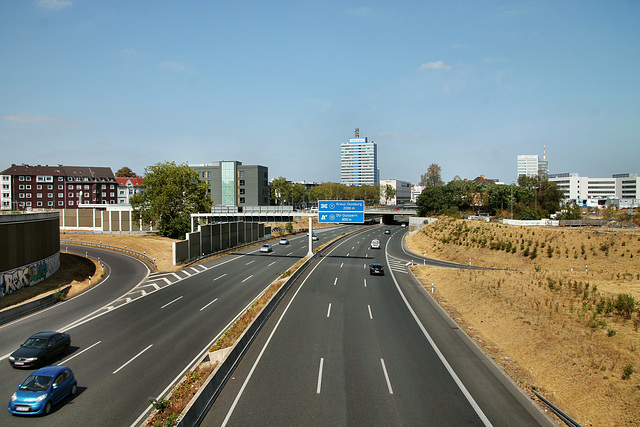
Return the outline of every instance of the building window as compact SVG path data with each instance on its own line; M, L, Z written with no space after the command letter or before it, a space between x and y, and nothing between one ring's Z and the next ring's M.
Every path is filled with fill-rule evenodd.
M246 189L242 188L240 189L239 190L239 194L243 195L245 194L245 190Z
M48 201L48 206L50 207L54 206L54 202L52 201Z
M64 202L63 201L59 201L58 204L58 206L64 206Z
M58 177L58 181L64 181L64 177L60 176Z
M87 198L91 197L90 196L90 194L88 193L84 193L84 197Z
M240 198L239 199L239 203L243 204L245 203L245 199L246 198L242 197Z
M64 194L62 193L58 193L58 198L63 198L64 196Z
M31 176L26 176L26 181L31 181Z
M84 185L84 189L88 190L90 187L89 185Z
M50 190L54 189L53 188L53 185L47 185L47 189Z
M70 200L69 203L70 206L73 206L74 205L74 201L72 200Z
M31 193L26 193L26 198L31 198L32 194L31 196Z
M42 198L42 193L37 193L37 198Z
M38 184L40 185L37 185L37 190L42 190L42 185Z
M114 192L110 192L110 197L115 197L115 193Z
M102 197L106 197L106 192L102 192Z
M110 189L114 189L115 187L112 183L110 186Z
M38 201L37 204L38 207L41 207L42 206L42 202L40 201Z
M107 185L106 184L102 184L101 187L102 189L106 189L107 187Z
M24 181L25 179L24 178L26 177L22 176L19 176L19 181Z
M23 185L19 185L19 190L24 190L25 188L25 186Z
M69 194L68 192L68 197L70 197L70 198L74 196L74 195L71 191Z
M239 183L240 186L244 186L245 184L245 180L240 180Z
M61 190L65 189L64 188L64 185L58 185L58 189Z
M31 190L31 185L26 185L25 189L26 187L26 190Z
M26 206L30 207L31 206L32 206L31 202L26 202Z
M19 193L19 198L24 198L24 196L25 198L24 193Z
M77 184L76 189L81 190L82 189L82 185L78 185Z

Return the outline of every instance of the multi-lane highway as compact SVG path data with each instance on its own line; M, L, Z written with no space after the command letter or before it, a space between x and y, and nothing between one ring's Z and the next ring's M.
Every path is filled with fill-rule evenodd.
M290 239L291 245L274 245L274 252L262 255L256 247L187 268L179 272L150 274L139 261L116 254L84 248L76 249L100 257L108 267L108 277L101 285L82 295L31 316L0 327L0 395L8 400L16 387L32 370L11 369L5 357L30 335L41 330L61 330L71 333L72 345L70 354L54 362L72 367L78 380L79 395L56 407L51 415L38 420L12 416L5 411L0 417L0 425L9 426L38 422L45 425L127 426L141 423L150 407L148 399L164 395L168 389L242 310L272 281L306 254L308 238L303 237ZM344 232L339 226L328 230L316 230L320 244Z
M551 421L497 368L439 308L406 270L406 263L417 256L405 253L401 243L405 228L379 226L367 228L346 239L314 263L281 303L238 367L202 423L207 426L274 425L552 425ZM373 262L382 263L386 270L386 276L370 276L368 265ZM370 249L370 241L375 238L382 242L382 249ZM391 234L384 234L384 228L391 228Z

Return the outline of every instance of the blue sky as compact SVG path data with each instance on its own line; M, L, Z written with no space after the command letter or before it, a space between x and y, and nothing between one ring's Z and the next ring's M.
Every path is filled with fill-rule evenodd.
M586 176L605 177L624 172L640 173L640 2L631 0L573 1L353 1L2 0L0 6L0 171L15 163L108 166L115 171L125 165L142 175L146 166L165 161L201 163L230 159L269 167L270 177L323 182L340 180L340 144L352 136L355 128L377 143L381 179L400 179L416 183L432 162L440 165L445 182L457 175L472 179L481 174L508 182L515 178L517 154L542 154L545 141L551 173L576 172Z

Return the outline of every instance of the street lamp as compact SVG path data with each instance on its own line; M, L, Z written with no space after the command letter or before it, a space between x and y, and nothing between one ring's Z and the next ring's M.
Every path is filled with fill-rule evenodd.
M511 207L511 220L513 220L513 186L514 182L512 179L511 186L511 195L510 199Z

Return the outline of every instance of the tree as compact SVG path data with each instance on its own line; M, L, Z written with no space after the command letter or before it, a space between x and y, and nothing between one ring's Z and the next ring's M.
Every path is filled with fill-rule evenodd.
M129 168L129 167L125 166L121 168L115 173L116 178L117 177L130 178L138 178L138 175L134 172Z
M436 187L444 184L441 178L441 168L438 164L432 163L428 168L426 173L421 175L420 185L426 188Z
M290 183L286 182L288 181L283 176L276 178L271 181L271 198L276 201L276 205L280 205L287 201L291 201L288 198Z
M383 191L383 195L382 193L385 202L384 203L385 205L389 203L389 200L393 199L396 195L397 194L397 190L392 187L392 186L388 184L384 187Z
M207 194L208 184L199 178L198 173L186 164L178 165L173 162L167 162L156 164L145 168L145 191L132 196L130 201L135 219L141 219L145 223L154 222L158 225L159 235L174 238L183 238L190 228L190 213L210 212L212 204L211 197Z

